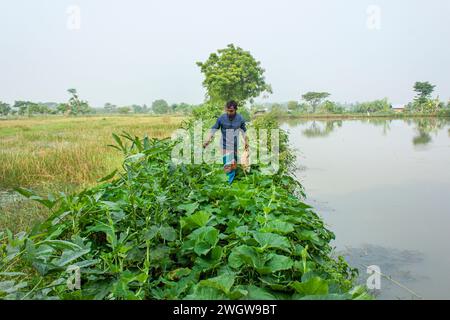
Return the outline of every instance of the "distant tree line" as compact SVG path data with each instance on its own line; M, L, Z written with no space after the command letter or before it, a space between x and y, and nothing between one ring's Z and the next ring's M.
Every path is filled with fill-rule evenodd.
M46 102L48 103L25 101L16 101L12 106L4 102L0 102L0 116L13 115L46 115L57 114L74 115L94 113L94 109L89 106L88 102L80 99L76 90L77 89L67 89L70 96L68 102L64 103Z
M92 108L88 102L80 99L76 89L69 89L70 98L68 102L62 103L49 102L45 103L26 101L17 101L12 105L0 101L0 116L15 115L29 115L62 114L67 115L102 114L177 114L187 115L200 106L184 103L176 103L170 104L164 99L154 100L149 108L146 104L140 105L134 104L127 106L118 106L109 102L105 104L103 108ZM302 94L299 101L292 100L286 103L268 103L262 104L252 103L249 109L241 108L240 111L249 119L251 114L270 111L281 116L301 114L340 114L349 113L372 114L389 114L395 112L392 105L387 98L372 101L342 104L328 98L332 95L327 92L318 92L313 91ZM405 105L403 111L408 114L441 114L450 116L450 101L444 103L437 97L432 96L435 86L427 82L415 82L413 89L416 94L413 101ZM219 92L225 92L223 97L214 97L213 101L223 101L230 90L224 83L225 88ZM269 92L271 87L264 87ZM245 93L253 97L255 94Z
M127 106L120 106L110 103L106 103L103 108L97 108L91 107L87 101L80 99L76 89L69 89L70 98L66 103L47 102L15 101L13 105L0 101L0 116L15 115L25 116L38 115L53 115L57 114L70 115L99 114L147 114L151 113L156 114L181 114L186 115L191 113L195 105L184 103L180 103L168 104L164 99L155 100L149 108L146 104L140 105L134 104Z
M305 92L301 97L300 101L293 100L283 104L279 103L252 104L250 108L252 114L256 114L262 112L271 112L281 116L285 115L308 114L340 114L349 113L372 114L391 114L395 113L393 106L386 98L372 101L341 104L333 101L328 98L332 95L327 92L313 92ZM442 114L450 116L450 100L446 103L439 100L439 97L433 98L432 96L435 86L427 82L416 82L413 88L416 94L413 101L403 106L403 112L411 114Z
M163 114L190 114L195 105L184 103L176 103L169 105L164 99L154 100L150 108L146 104L140 105L134 104L130 106L118 106L110 103L106 103L103 108L105 113L117 113L124 114L139 113L146 114L144 113Z

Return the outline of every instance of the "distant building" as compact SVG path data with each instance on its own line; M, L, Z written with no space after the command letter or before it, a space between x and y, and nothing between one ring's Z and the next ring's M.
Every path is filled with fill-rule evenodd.
M395 112L400 113L404 111L405 109L405 104L393 104L392 106L391 104L391 109Z
M254 114L255 116L264 114L268 111L264 110L258 110L254 112Z
M261 107L259 108L253 112L254 117L255 116L260 115L262 115L268 112L269 111L268 107Z

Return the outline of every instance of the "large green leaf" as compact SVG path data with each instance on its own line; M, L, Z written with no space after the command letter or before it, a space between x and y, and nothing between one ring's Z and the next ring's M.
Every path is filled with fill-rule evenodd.
M258 269L259 272L263 274L271 273L284 270L287 270L293 267L293 260L287 256L275 254L272 254L268 256L270 257L270 258L263 268Z
M301 294L302 295L323 295L328 294L328 285L327 281L319 277L316 276L311 278L305 282L301 282L295 281L291 283L291 287L295 289L297 293Z
M355 287L349 291L350 296L351 294L351 299L356 300L372 300L373 298L367 291L364 286L357 286Z
M256 285L250 285L245 287L245 288L248 292L247 297L246 295L245 299L250 300L276 300L276 298L269 290L255 286Z
M219 231L213 227L209 226L204 226L206 227L199 228L193 231L187 238L194 241L194 252L198 255L206 255L217 243L219 239Z
M193 214L182 218L181 221L181 226L182 228L186 226L190 228L201 227L205 226L211 216L211 213L204 211L199 211Z
M147 240L152 240L157 235L159 231L159 227L154 225L149 228L149 229L144 231L144 239Z
M233 268L238 269L242 266L249 266L255 268L263 268L265 261L260 255L255 248L246 245L242 245L233 249L228 258L228 265Z
M287 238L284 236L279 235L274 233L258 232L254 232L253 235L255 240L258 242L261 247L266 249L269 248L277 248L285 251L289 253L291 252L291 246Z
M302 230L298 232L297 233L297 234L300 240L305 240L310 241L314 243L319 245L323 243L323 242L315 232L310 230Z
M194 252L198 255L200 256L205 255L211 250L211 244L205 241L197 241L194 246Z
M118 170L116 169L114 170L109 174L101 178L97 179L97 182L103 182L108 180L114 177L116 174Z
M235 275L231 273L226 273L213 278L211 278L204 280L200 281L199 286L203 286L215 288L220 290L226 294L228 294L235 281Z
M50 246L54 248L61 249L78 250L82 249L82 247L72 242L63 240L44 240L40 242L39 241L39 245L46 245Z
M176 239L177 235L176 230L173 228L169 226L164 226L166 227L161 227L161 229L159 231L160 234L163 239L167 241L173 241Z
M83 249L85 250L75 251L64 251L60 258L54 262L56 266L61 267L67 265L73 261L77 259L90 252L90 250L88 249Z
M189 203L185 204L182 204L177 207L180 210L184 210L189 215L193 213L198 208L199 204L197 203Z
M264 227L259 230L262 232L271 232L275 233L284 234L282 235L288 234L294 231L294 226L292 223L281 221L283 220L270 220Z
M184 300L227 300L228 298L225 293L224 293L220 290L216 288L196 285L198 286L195 286L193 292L185 297Z
M25 188L21 187L16 187L13 189L22 195L30 199L38 202L42 204L48 208L51 209L53 208L57 201L57 199L55 199L53 195L49 195L47 199L44 198L40 196L30 189Z

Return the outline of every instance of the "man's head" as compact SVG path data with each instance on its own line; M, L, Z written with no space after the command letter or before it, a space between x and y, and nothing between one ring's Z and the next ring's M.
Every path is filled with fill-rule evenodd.
M229 116L233 117L236 113L237 107L238 106L236 101L230 100L232 101L228 101L225 106L225 111L228 115Z

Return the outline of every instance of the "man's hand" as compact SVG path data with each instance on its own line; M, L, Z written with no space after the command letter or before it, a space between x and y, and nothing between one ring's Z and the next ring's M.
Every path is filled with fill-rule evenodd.
M209 140L207 141L203 144L203 148L205 148L209 145L210 141Z

